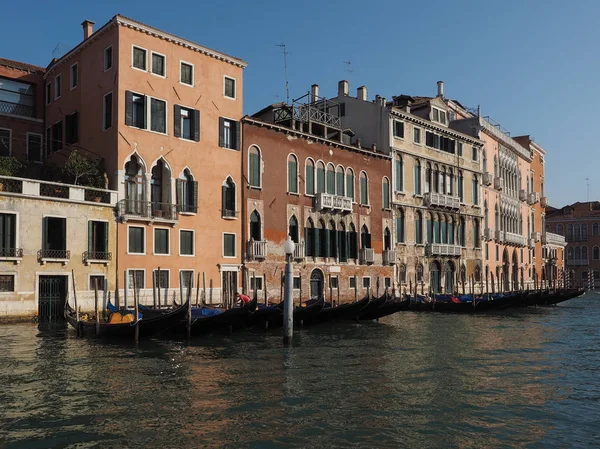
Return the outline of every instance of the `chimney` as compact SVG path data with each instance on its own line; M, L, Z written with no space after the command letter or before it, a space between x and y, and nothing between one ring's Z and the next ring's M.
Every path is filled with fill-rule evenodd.
M376 143L373 143L372 146L372 150L373 152L377 152L377 147Z
M319 97L319 88L318 84L313 84L311 87L311 97L312 97L311 101L314 102L318 101Z
M349 92L349 85L348 81L344 80L338 82L338 96L340 97L344 96L348 96Z
M84 20L81 25L82 25L84 37L84 40L86 40L90 37L93 32L93 26L95 22L88 20Z
M381 106L384 107L386 106L386 99L385 97L381 97Z
M362 139L358 138L356 140L356 146L359 148L361 148L361 140Z
M443 98L444 96L444 83L443 81L439 81L437 82L438 90L437 96Z
M362 87L357 88L357 99L365 101L367 101L367 90L366 86L360 86Z
M380 95L376 94L374 102L377 106L380 106L381 104L381 99Z

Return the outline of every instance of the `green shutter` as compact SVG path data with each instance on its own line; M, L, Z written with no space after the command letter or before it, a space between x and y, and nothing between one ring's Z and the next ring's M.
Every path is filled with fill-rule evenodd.
M192 192L193 198L192 196L191 212L197 213L198 207L198 182L193 180L192 185Z
M92 221L88 221L88 252L93 252L94 250L93 230L93 223Z
M181 107L178 105L174 105L174 128L173 133L175 137L181 137L182 135L181 122Z
M105 252L109 252L109 234L108 230L109 228L109 224L108 222L104 222L102 227L104 234L104 247L103 251Z
M225 119L223 117L219 117L219 147L224 147L224 141L223 137L224 131L224 123Z
M183 180L179 179L176 179L176 203L178 207L179 213L183 210L182 206L184 205L183 190Z
M193 110L193 140L197 142L200 141L200 111L198 110Z
M322 256L321 251L321 238L320 229L314 228L313 227L314 237L314 256L316 257L320 257Z
M125 96L125 124L129 126L133 126L133 93L130 91L126 91Z
M240 146L241 138L241 125L239 121L236 121L235 124L235 149L238 150L240 149L241 145Z
M313 195L315 193L314 184L314 166L312 165L308 165L307 163L305 170L305 171L306 193L309 194Z

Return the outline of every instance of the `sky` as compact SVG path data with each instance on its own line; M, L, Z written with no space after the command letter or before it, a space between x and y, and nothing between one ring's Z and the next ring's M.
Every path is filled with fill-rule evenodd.
M244 73L244 113L251 114L269 104L286 100L284 65L281 43L285 43L288 52L287 71L291 98L301 97L314 83L319 84L321 96L336 96L338 80L349 79L351 95L356 95L356 88L366 84L370 100L377 94L390 99L393 95L436 96L438 79L445 82L445 96L470 107L481 106L482 115L492 117L514 136L528 134L546 150L546 193L552 206L559 207L578 201L586 201L589 181L589 200L600 200L600 177L594 175L600 166L600 139L596 138L591 118L600 116L600 0L514 0L492 1L458 0L387 0L383 1L331 0L291 2L259 0L201 1L173 4L153 0L137 1L114 0L53 2L34 0L24 3L6 0L0 9L5 19L0 30L0 57L46 66L56 52L63 54L82 40L81 22L85 19L96 21L96 30L118 13L244 60L249 64Z

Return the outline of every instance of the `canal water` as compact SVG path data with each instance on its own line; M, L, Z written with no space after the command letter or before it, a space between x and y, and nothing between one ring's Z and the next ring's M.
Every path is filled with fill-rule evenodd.
M0 326L0 448L98 447L353 448L431 448L512 447L555 448L600 446L600 296L589 294L552 308L533 308L486 315L464 316L402 312L376 323L327 325L298 331L294 347L282 348L280 331L244 333L195 340L190 344L161 340L144 341L137 347L131 343L109 344L76 338L71 328L45 328L27 324Z

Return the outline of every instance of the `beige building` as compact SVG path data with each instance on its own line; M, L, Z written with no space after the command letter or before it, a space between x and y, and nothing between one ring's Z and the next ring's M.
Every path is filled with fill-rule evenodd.
M62 316L65 300L69 299L73 305L75 285L78 303L82 310L94 310L94 286L97 281L100 298L106 299L104 292L115 289L115 267L112 259L116 251L116 225L114 215L117 193L113 191L10 177L0 177L0 319L29 318L37 314L42 318L53 318Z

